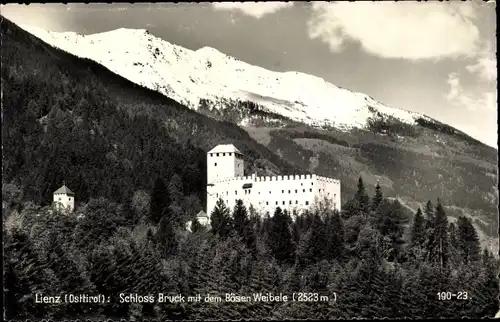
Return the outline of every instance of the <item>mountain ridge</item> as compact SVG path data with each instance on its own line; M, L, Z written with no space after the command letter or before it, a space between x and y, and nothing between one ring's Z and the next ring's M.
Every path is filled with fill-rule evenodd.
M206 46L196 50L187 49L154 36L146 29L137 29L121 28L96 34L82 35L72 32L57 33L26 25L22 28L50 44L78 56L94 60L104 65L114 72L136 83L164 94L195 110L199 108L201 98L209 100L228 99L251 100L261 105L267 112L279 114L292 120L319 127L330 126L345 130L366 127L369 119L385 116L393 117L405 123L413 125L419 119L438 123L442 123L423 114L384 105L367 94L355 92L336 86L319 77L295 71L279 72L272 71L246 63L225 54L214 48ZM115 39L128 39L118 43ZM267 97L276 99L270 101ZM262 99L255 99L256 95Z

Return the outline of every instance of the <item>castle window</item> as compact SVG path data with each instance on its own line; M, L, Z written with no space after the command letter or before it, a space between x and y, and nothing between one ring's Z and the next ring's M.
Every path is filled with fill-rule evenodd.
M296 200L295 204L298 204L298 200Z
M291 199L289 202L290 206L292 203Z
M225 153L222 153L223 156L225 156Z
M303 183L301 183L301 186L303 186Z
M269 191L269 194L271 194L271 191Z
M275 204L278 205L278 201L277 200Z
M312 192L312 189L310 189L310 192Z
M334 195L334 198L336 198L336 192Z
M217 158L219 155L219 153L216 153Z
M217 166L217 163L214 163L214 166Z
M282 204L285 205L285 201L283 201Z
M289 195L291 192L289 189L288 191Z
M298 192L296 188L295 193L297 193Z
M312 185L315 183L311 182L311 186Z
M306 201L305 204L308 205L309 205L309 201Z
M237 190L235 190L235 195L237 195Z
M303 189L303 192L305 192L305 189Z
M282 193L284 193L284 190L282 190Z
M229 156L232 156L232 153L229 153Z
M269 205L269 202L266 202L266 205Z

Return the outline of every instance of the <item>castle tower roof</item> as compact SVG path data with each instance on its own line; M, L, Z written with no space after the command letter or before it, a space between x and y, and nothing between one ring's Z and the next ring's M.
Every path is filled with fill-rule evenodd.
M232 144L220 144L213 148L212 150L208 151L208 153L224 153L233 152L239 154L243 154Z
M198 218L203 217L207 217L207 214L202 210L195 216Z
M55 194L59 194L74 195L74 191L73 193L68 187L65 186L67 185L64 185L58 189L53 193Z

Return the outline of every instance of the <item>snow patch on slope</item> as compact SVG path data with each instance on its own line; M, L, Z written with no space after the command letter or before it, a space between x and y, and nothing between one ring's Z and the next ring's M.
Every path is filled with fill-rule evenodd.
M154 36L144 29L129 29L123 28L91 35L83 35L71 32L57 33L30 26L20 26L24 29L53 46L80 57L94 60L119 75L133 82L161 93L196 110L199 106L200 98L215 101L222 99L250 100L263 106L267 111L281 115L293 120L316 126L333 126L341 129L364 128L370 118L381 116L391 116L405 123L414 124L417 118L431 119L423 115L386 106L365 94L353 92L336 86L319 77L291 71L282 73L270 71L260 67L251 65L224 54L213 48L206 47L193 51L170 43Z

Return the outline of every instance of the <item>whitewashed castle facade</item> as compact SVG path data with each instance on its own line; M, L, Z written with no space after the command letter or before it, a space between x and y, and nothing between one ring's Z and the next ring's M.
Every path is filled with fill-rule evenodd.
M232 144L218 145L207 153L207 217L209 217L215 206L218 199L222 199L227 207L233 209L237 200L241 199L247 208L252 205L255 210L261 213L269 212L271 217L277 207L289 211L302 211L326 199L330 207L340 211L341 203L341 195L340 180L314 175L264 176L244 176L244 163L243 154Z
M67 210L71 213L74 209L75 197L74 191L73 193L64 183L63 186L56 190L53 194L53 202L55 207L61 210Z

